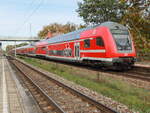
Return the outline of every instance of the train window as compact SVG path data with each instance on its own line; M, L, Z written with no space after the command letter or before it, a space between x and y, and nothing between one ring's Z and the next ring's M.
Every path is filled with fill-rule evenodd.
M89 48L90 46L90 39L86 39L85 41L84 39L84 46L85 48Z
M53 51L51 49L49 52L49 55L53 55Z
M101 37L97 37L96 40L96 45L99 46L104 46L104 43Z
M41 47L41 51L42 50L46 51L47 50L46 47Z

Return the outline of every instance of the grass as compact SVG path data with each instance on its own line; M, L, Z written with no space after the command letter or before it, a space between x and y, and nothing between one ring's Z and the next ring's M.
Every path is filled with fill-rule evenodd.
M69 66L66 66L62 64L52 63L45 61L37 59L29 58L25 57L21 57L23 60L33 65L41 68L48 71L56 74L66 79L74 82L78 84L88 88L113 99L114 100L118 101L126 105L131 109L133 109L140 112L141 113L150 113L150 91L141 88L137 88L125 82L120 80L116 80L112 78L100 75L102 74L100 72L99 75L100 77L98 81L97 79L97 75L94 73L87 72L82 70L82 72L79 68L75 69Z

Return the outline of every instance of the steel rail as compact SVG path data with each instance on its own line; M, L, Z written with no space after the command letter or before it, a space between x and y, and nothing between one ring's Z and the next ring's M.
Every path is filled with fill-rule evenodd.
M46 98L50 105L52 105L58 113L66 113L53 99L45 93L43 89L39 88L41 87L37 85L31 78L27 76L28 75L24 73L20 68L21 67L18 67L15 63L11 62L12 63L13 63L16 68L24 75L25 75L26 78L35 86L42 95Z
M134 73L125 73L121 75L117 74L117 75L121 76L125 76L129 78L132 78L141 80L150 82L150 75L149 77L143 76L134 75L137 73L132 74Z
M88 67L89 70L94 71L106 73L110 74L114 74L118 76L125 76L125 77L137 79L150 82L150 76L145 76L141 74L142 75L139 75L137 70L140 68L140 69L143 68L144 70L142 71L148 70L150 74L150 72L149 69L150 71L150 68L148 67L134 66L133 68L137 69L134 71L137 71L137 73L135 72L134 74L131 69L131 73L130 71L125 72L121 73L123 72L118 72L111 70L106 70L108 71L101 69L100 71L100 68L84 65L80 65L72 63L62 62L60 61L59 63L63 64L67 65L65 64L70 65L75 67L79 67L85 69ZM32 57L33 58L45 60L45 59L42 58ZM55 60L54 62L56 62ZM136 74L138 75L135 75Z
M150 73L149 75L150 71L147 69L150 69L150 68L140 67L134 66L133 68L135 69L124 72L114 72L110 71L112 72L109 71L108 73L118 75L116 76L121 76L130 78L137 79L150 82Z
M46 77L50 80L54 82L58 85L68 90L72 93L78 96L79 97L80 97L86 101L87 101L91 104L95 106L102 111L104 112L102 113L118 113L118 112L110 108L99 102L98 102L90 97L80 92L75 89L68 86L63 83L60 82L52 78L48 75L45 73L41 71L36 69L36 68L32 66L32 67L28 64L23 62L20 60L16 58L12 58L15 60L21 63L31 69L37 72Z

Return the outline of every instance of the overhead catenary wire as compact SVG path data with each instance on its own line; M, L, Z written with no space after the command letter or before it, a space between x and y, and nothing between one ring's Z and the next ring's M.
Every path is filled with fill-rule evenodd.
M33 8L33 10L29 15L23 22L17 29L15 33L16 36L23 27L30 19L36 12L42 5L44 1L45 0L41 0L37 6L37 8L36 6L34 10ZM32 1L30 5L34 4L33 3Z
M28 6L27 9L28 9L33 6L32 6L36 0L32 0L29 4ZM21 27L21 25L16 29L15 34L17 33L18 30ZM25 12L25 14L28 13L28 11ZM27 18L27 17L24 17ZM32 10L31 10L32 11ZM26 16L26 15L25 15ZM23 24L23 23L22 23Z
M29 8L33 5L36 0L32 0L30 3Z

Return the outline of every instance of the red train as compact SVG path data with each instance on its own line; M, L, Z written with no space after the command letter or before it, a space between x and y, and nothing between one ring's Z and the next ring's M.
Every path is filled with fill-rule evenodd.
M17 54L27 55L31 56L46 57L50 59L65 60L65 61L78 62L91 64L103 66L111 66L117 68L121 68L126 67L124 68L129 68L134 64L136 55L135 49L133 43L131 39L131 36L127 28L127 27L124 26L120 24L113 22L105 22L101 24L91 27L86 28L72 32L58 36L57 36L47 39L42 40L29 45L17 48L16 51Z

